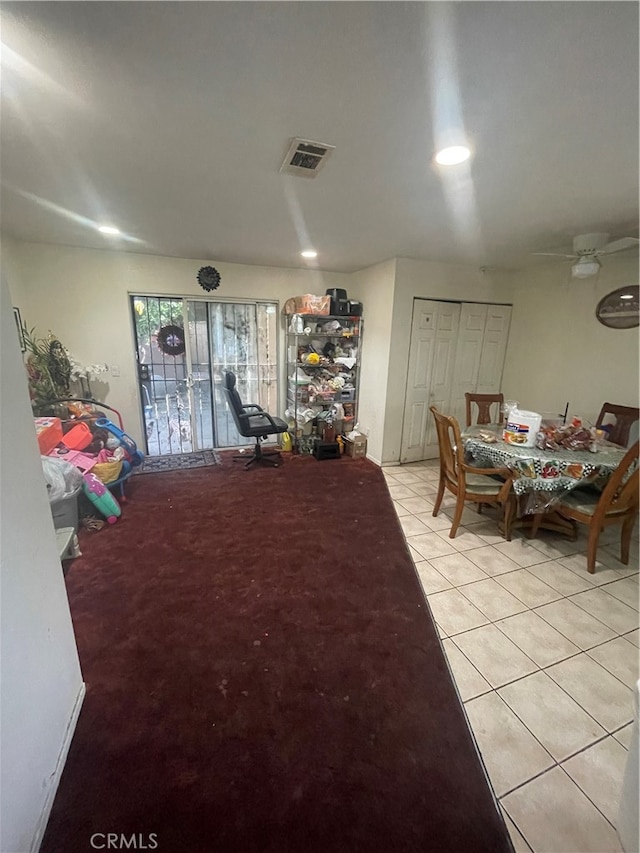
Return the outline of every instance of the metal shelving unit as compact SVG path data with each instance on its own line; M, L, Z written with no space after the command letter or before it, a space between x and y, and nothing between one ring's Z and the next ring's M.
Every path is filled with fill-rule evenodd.
M287 364L287 417L297 424L292 436L293 449L297 452L310 452L315 439L298 421L300 411L309 409L316 413L316 417L338 403L342 404L345 414L341 431L348 432L357 423L357 412L363 326L363 316L329 315L313 315L304 314L286 316ZM290 331L293 316L301 317L303 328L310 332ZM346 381L342 389L332 389L328 382L339 375ZM304 360L309 353L316 353L320 362L314 365ZM354 359L353 367L343 363L339 359ZM327 324L338 325L335 329L327 328Z

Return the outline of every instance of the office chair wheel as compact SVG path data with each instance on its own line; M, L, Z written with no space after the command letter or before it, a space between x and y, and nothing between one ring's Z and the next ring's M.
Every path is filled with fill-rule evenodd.
M258 464L262 463L274 467L279 467L282 461L281 452L276 450L270 451L264 451L258 445L258 450L251 453L243 454L237 454L232 457L234 461L241 461L245 462L245 469L250 468L254 463Z
M255 454L247 461L244 467L247 469L255 463L258 464L262 463L274 467L279 467L281 461L280 454L277 452L265 454L266 453ZM279 457L277 459L271 458L275 456Z

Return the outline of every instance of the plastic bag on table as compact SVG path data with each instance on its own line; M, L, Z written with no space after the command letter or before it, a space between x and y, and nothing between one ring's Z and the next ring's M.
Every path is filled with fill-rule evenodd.
M548 450L554 450L565 449L573 451L588 451L597 452L597 432L595 428L588 428L583 426L581 419L574 417L569 424L550 422L543 424L536 440L536 445L539 449Z
M44 477L47 484L47 489L50 502L56 501L72 495L82 486L83 480L82 475L76 467L64 460L41 455L41 460Z

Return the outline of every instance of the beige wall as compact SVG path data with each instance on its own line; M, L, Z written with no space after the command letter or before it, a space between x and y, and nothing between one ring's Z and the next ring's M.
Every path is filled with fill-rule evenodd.
M3 273L1 285L1 395L0 399L1 469L0 502L1 672L1 768L2 812L0 818L0 851L35 851L43 833L78 714L84 691L66 593L28 396L27 385L11 308L12 302ZM11 284L19 284L14 273Z
M638 257L626 255L607 257L597 278L581 280L571 278L569 265L561 263L541 267L512 275L514 305L503 380L503 391L506 398L518 400L523 408L546 413L563 412L566 402L570 403L570 413L594 421L604 401L638 407L638 340L638 328L623 330L609 329L596 320L595 311L598 301L614 288L638 283Z
M351 298L362 301L364 307L362 353L362 362L360 372L358 419L361 430L368 435L367 455L379 464L382 459L382 452L386 398L387 394L396 261L390 260L366 269L352 275L349 292Z
M568 399L572 412L593 420L604 401L638 405L638 330L611 331L596 321L593 312L600 297L615 287L638 281L638 259L624 255L607 258L597 280L569 281L569 265L554 264L518 273L481 272L478 267L424 262L401 258L387 261L351 275L215 263L223 278L219 298L257 298L282 302L289 296L306 292L321 294L329 287L343 287L364 305L363 357L360 381L359 423L369 436L368 453L377 462L391 462L399 460L409 351L413 297L514 304L502 387L505 397L519 400L523 407L546 412L562 411ZM135 254L8 242L3 264L10 278L18 269L21 281L14 286L14 304L21 308L24 321L43 335L50 327L81 361L118 364L120 377L109 376L106 385L94 384L99 396L122 412L127 430L140 441L141 429L132 329L128 305L128 292L204 296L195 279L199 267L212 262ZM281 375L284 379L284 335L280 336Z
M208 260L188 260L140 254L61 247L39 244L16 243L14 250L23 284L14 293L15 304L20 308L24 322L43 336L50 328L82 363L105 363L119 366L120 376L107 375L106 383L92 382L93 394L121 412L126 429L136 441L141 441L142 429L136 372L133 331L129 308L128 293L142 293L202 297L206 295L195 279L200 266L213 264L221 274L222 282L213 299L257 299L279 302L281 309L288 296L305 293L324 294L328 287L348 287L349 276L312 270L296 270L221 263ZM284 336L280 333L280 362L284 379Z
M20 301L19 297L22 290L22 281L19 272L19 243L9 236L4 235L0 235L0 259L2 274L8 287L9 291L12 296L14 307L20 307Z

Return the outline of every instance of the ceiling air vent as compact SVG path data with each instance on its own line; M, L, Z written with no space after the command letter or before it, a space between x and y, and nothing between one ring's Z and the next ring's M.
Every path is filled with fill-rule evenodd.
M303 177L314 178L320 170L336 146L299 138L293 138L279 172Z

